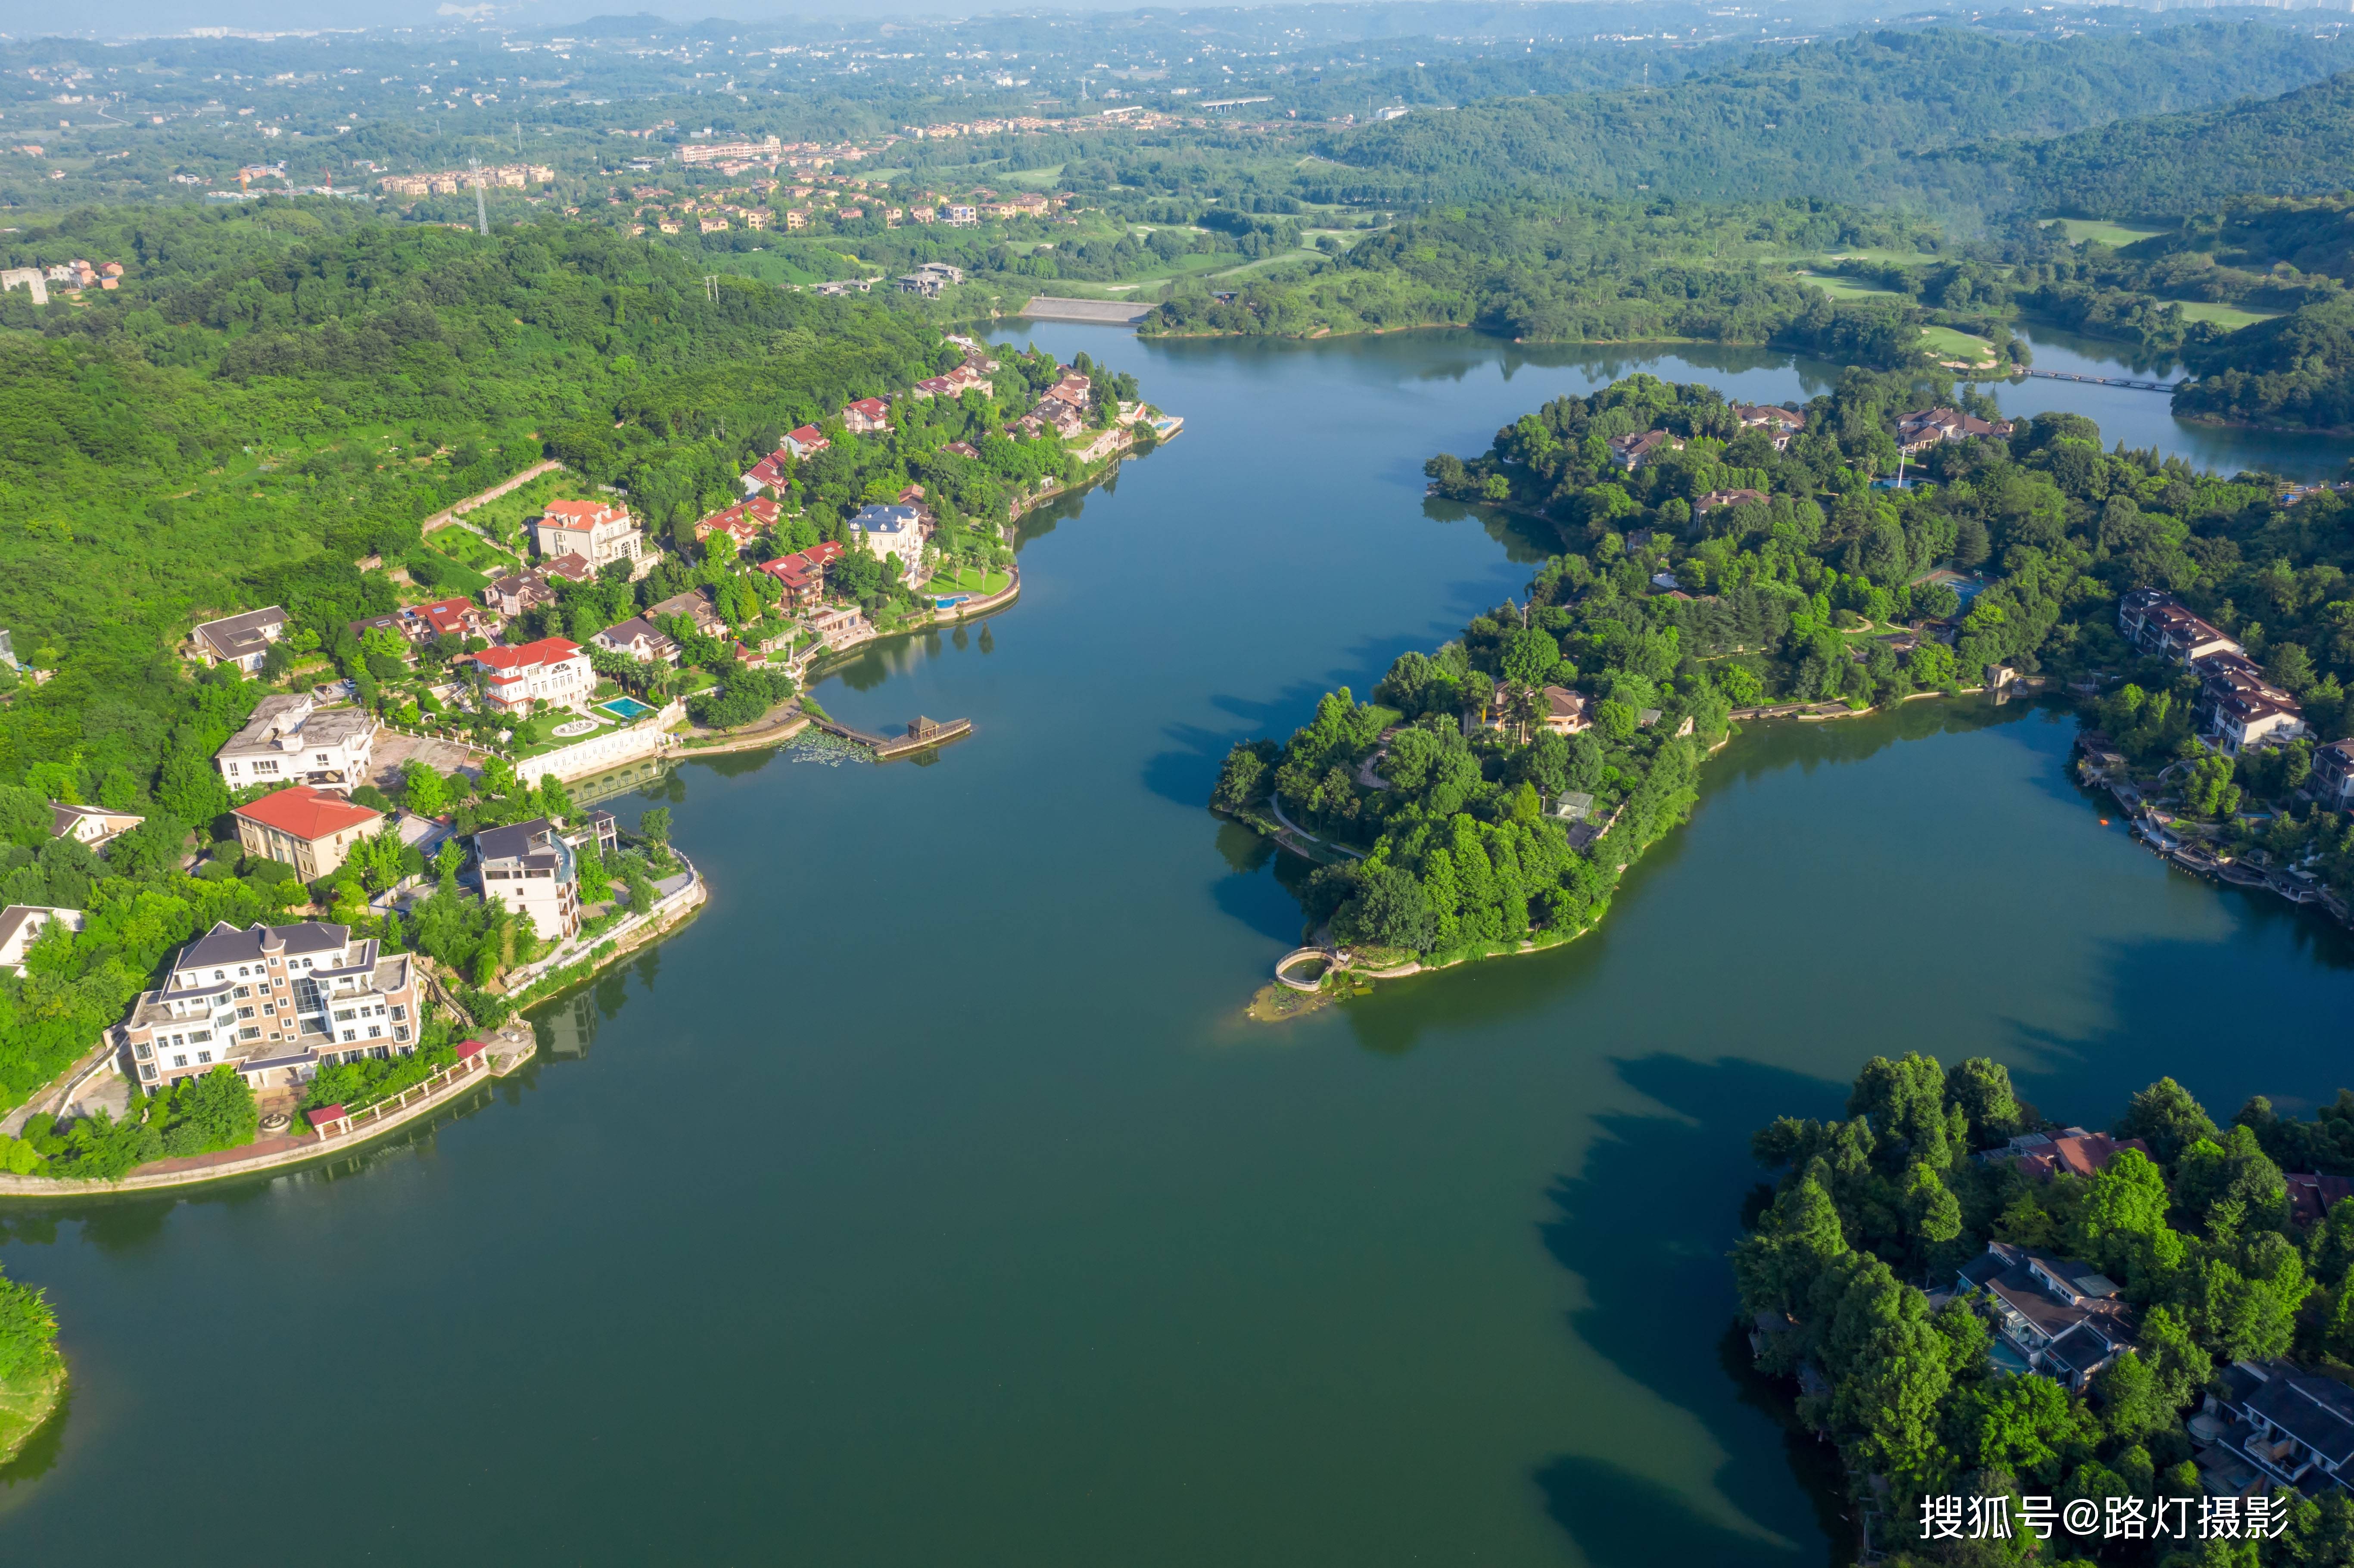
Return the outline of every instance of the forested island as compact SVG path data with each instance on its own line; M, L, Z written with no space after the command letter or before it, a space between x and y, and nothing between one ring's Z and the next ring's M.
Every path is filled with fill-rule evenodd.
M1839 1449L1859 1547L1895 1564L1988 1564L2086 1559L2148 1568L2247 1568L2343 1563L2354 1537L2354 1504L2321 1470L2317 1453L2354 1440L2354 1091L2300 1121L2253 1097L2222 1128L2170 1077L2137 1093L2105 1132L2055 1124L2020 1099L2003 1065L1979 1057L1946 1070L1935 1058L1914 1054L1866 1064L1838 1121L1781 1118L1757 1131L1751 1149L1776 1181L1751 1192L1732 1264L1756 1363L1795 1396L1797 1420Z
M2335 619L2349 561L2340 494L2288 497L2254 476L2224 479L2148 451L2105 450L2092 421L2066 413L2012 422L1948 383L1851 369L1833 391L1797 408L1731 406L1713 388L1634 376L1586 397L1561 397L1504 428L1479 458L1435 455L1426 466L1435 497L1503 510L1552 553L1522 599L1473 619L1458 641L1400 657L1366 701L1338 691L1288 740L1238 743L1225 761L1212 803L1322 863L1300 885L1306 924L1364 972L1527 949L1576 935L1599 918L1624 868L1690 810L1699 767L1736 715L1775 711L1848 712L2019 678L2088 692L2087 715L2111 717L2138 753L2198 760L2186 810L2296 853L2307 839L2340 856L2331 815L2312 805L2240 825L2241 788L2282 795L2305 780L2313 743L2228 755L2200 744L2189 719L2200 673L2136 648L2117 625L2120 596L2151 583L2176 589L2235 629L2268 673L2299 696L2312 736L2342 734L2354 647Z

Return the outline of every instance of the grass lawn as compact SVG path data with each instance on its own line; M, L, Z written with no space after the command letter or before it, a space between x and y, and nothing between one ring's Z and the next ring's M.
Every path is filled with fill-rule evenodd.
M506 574L518 568L520 562L514 554L492 543L463 524L437 531L429 541L434 552L470 571L487 576Z
M548 501L558 498L594 499L597 494L594 485L585 478L564 469L546 473L505 495L473 509L466 514L465 521L494 537L516 538L525 519L540 514ZM436 546L456 555L462 530L438 530L432 540Z
M1923 344L1941 359L1960 359L1977 363L1992 357L1992 345L1988 341L1951 328L1940 326L1925 326L1921 329Z
M973 593L984 597L1002 591L1012 581L1011 573L996 570L985 571L970 565L961 565L952 570L944 570L935 574L926 586L925 591L936 597L957 593Z
M2168 232L2166 228L2126 225L2102 220L2074 219L2059 219L2060 223L2072 244L2095 240L2111 247L2123 248L2139 240Z
M1803 281L1821 289L1835 299L1878 299L1897 300L1908 298L1894 291L1874 287L1849 278L1826 274L1800 271L1797 275Z
M57 1371L25 1377L21 1382L0 1383L0 1463L16 1456L32 1436L53 1414L62 1398L66 1378L62 1365Z
M1036 190L1051 189L1058 178L1065 165L1058 164L1048 167L1001 174L994 176L995 183ZM866 177L873 178L873 173Z
M2267 320L2275 319L2279 313L2253 312L2220 302L2170 302L2179 305L2187 319L2196 322L2211 322L2229 330L2235 330Z

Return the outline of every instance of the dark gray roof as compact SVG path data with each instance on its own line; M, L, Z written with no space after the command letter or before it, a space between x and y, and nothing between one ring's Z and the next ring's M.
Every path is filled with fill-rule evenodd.
M2247 1407L2296 1438L2332 1466L2342 1465L2354 1458L2354 1398L2345 1387L2330 1380L2293 1373L2271 1377L2245 1401Z
M1989 1250L1980 1254L1960 1267L1957 1272L1965 1288L1985 1286L2020 1259L2017 1249L1997 1243L1990 1245Z
M2103 1326L2088 1320L2058 1336L2045 1351L2046 1357L2079 1376L2096 1370L2127 1342L2120 1332L2114 1340L2105 1328L2114 1329L2114 1325Z
M241 930L223 921L183 949L174 965L181 969L252 962L263 957L262 935L272 931L284 942L284 954L298 955L342 948L349 939L348 927L312 922L272 927L257 925Z
M519 824L482 830L474 836L477 853L484 862L522 857L543 846L540 841L556 831L549 821L542 816Z
M288 617L282 607L274 606L205 623L195 628L195 635L209 644L219 656L235 658L257 652L267 646L268 640L261 631L265 626L284 624Z

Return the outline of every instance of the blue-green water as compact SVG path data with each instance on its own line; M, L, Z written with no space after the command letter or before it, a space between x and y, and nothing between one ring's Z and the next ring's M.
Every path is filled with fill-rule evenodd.
M2172 1071L2224 1114L2254 1091L2296 1105L2338 1087L2349 944L2307 916L2167 873L2066 782L2070 725L2031 707L1931 703L1840 726L1758 727L1712 763L1697 816L1637 868L1603 929L1568 948L1423 978L1278 1029L1238 1017L1299 922L1265 847L1201 807L1233 738L1289 730L1331 683L1365 689L1401 649L1432 644L1524 584L1533 550L1473 519L1426 515L1420 461L1633 365L1432 334L1310 345L1142 344L1091 328L1039 328L1039 342L1137 370L1188 430L1108 487L1032 521L1020 603L979 630L875 649L819 694L854 726L970 715L978 731L925 765L828 767L753 756L687 766L673 781L677 840L712 874L714 903L688 930L543 1017L548 1054L470 1112L345 1167L186 1196L6 1215L0 1263L57 1302L77 1381L69 1414L0 1489L0 1546L11 1561L240 1563L324 1531L334 1556L398 1562L954 1564L1818 1564L1831 1550L1775 1404L1738 1374L1726 1271L1753 1126L1778 1112L1826 1114L1872 1053L1997 1054L2051 1113L2098 1120L2149 1076ZM1759 355L1652 366L1777 397L1812 373Z

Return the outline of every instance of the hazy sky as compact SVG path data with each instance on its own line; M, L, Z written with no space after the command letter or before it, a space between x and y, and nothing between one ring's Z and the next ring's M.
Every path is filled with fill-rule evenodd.
M102 6L62 6L52 0L0 0L0 31L17 38L64 33L106 36L181 32L194 26L226 26L257 30L376 26L447 22L454 16L451 0L115 0ZM800 16L870 17L886 15L972 15L1017 7L1006 0L858 0L857 5L794 3L790 0L694 0L668 5L639 5L625 0L515 0L496 5L492 14L501 20L522 26L561 25L596 15L629 14L646 9L678 21L719 16L745 18ZM1115 10L1137 8L1144 0L1055 0L1042 10ZM1218 5L1249 4L1251 0L1214 0Z

